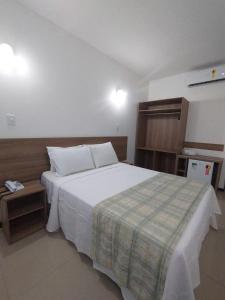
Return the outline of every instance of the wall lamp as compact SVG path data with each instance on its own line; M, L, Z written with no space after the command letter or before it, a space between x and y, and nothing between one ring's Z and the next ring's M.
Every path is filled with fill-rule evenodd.
M114 106L118 108L119 108L123 107L126 103L127 99L127 92L125 90L121 89L114 89L111 93L110 99Z
M28 72L28 65L24 58L18 55L15 55L15 54L12 47L10 45L3 43L4 44L0 44L0 72L6 75L12 75L14 74L22 76L26 75Z

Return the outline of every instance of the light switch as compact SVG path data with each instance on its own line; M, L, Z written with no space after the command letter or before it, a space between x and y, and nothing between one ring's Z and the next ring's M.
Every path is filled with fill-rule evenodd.
M7 113L6 116L8 126L16 126L16 118L15 114L9 113Z

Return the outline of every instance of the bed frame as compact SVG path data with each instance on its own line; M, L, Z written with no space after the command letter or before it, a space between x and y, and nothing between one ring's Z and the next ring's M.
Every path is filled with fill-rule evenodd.
M56 146L65 147L83 144L89 144L102 143L111 141L116 152L119 160L120 161L126 160L127 156L127 136L115 136L113 137L74 137L52 138L33 138L11 139L0 139L0 186L1 188L6 180L18 180L22 182L38 179L40 179L41 175L44 171L49 170L49 161L46 149L46 146Z

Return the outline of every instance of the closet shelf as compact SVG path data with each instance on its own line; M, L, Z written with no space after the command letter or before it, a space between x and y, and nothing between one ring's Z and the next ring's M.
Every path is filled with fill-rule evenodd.
M165 149L156 148L146 147L136 147L137 150L150 151L160 152L164 153L179 154L180 151Z
M175 113L179 114L181 113L181 109L179 108L170 108L166 107L168 108L152 109L143 109L139 110L139 113L150 114L157 114L155 113L159 114L170 113Z
M161 118L166 117L177 117L179 120L180 116L180 113L176 113L175 112L171 113L158 113L144 114L142 115L153 118L156 117L163 117Z
M13 220L29 214L40 210L44 210L44 205L38 201L37 203L34 202L33 204L31 201L31 203L25 206L20 207L13 209L12 213L11 211L8 212L8 216L9 220Z

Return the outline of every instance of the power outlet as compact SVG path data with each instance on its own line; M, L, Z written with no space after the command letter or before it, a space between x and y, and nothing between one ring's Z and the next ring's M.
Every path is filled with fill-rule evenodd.
M6 116L8 126L16 126L16 118L15 114L9 113L7 113Z

